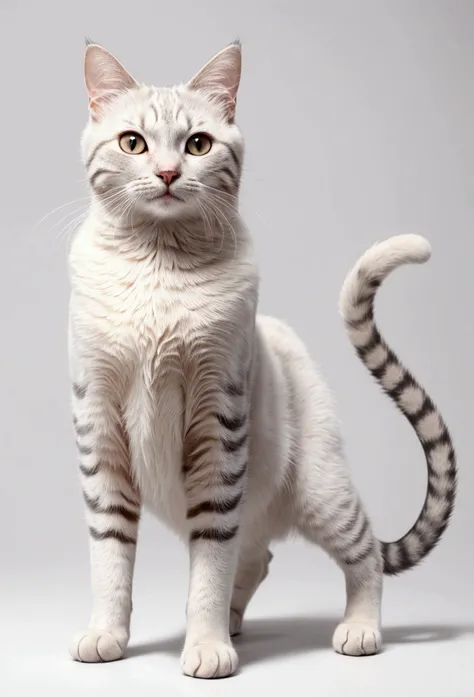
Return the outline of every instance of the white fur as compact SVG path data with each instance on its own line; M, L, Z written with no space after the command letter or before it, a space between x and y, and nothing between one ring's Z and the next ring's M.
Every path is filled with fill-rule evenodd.
M347 607L344 621L336 630L333 642L338 652L356 655L375 653L380 647L380 607L383 562L379 543L374 537L346 467L339 427L331 394L301 341L283 321L257 315L258 275L248 234L236 211L235 198L214 198L217 214L206 197L205 181L219 182L214 168L233 167L226 143L242 154L243 145L231 112L187 87L159 92L138 86L132 94L119 94L100 117L94 114L84 137L85 160L104 139L111 139L110 147L102 145L91 168L114 166L121 171L108 186L120 185L132 202L132 214L122 215L109 203L107 185L95 189L90 215L78 233L71 248L70 363L75 390L74 409L88 524L92 527L91 548L94 606L89 628L72 639L71 654L82 662L121 658L129 637L132 581L139 510L143 504L189 546L191 565L187 610L188 628L181 666L187 675L213 677L232 674L239 663L229 635L239 632L245 607L268 572L270 542L296 530L328 551L346 573ZM151 204L137 192L136 177L142 177L148 188L161 186L153 180L152 168L162 157L179 157L165 145L177 123L157 125L156 145L146 158L123 157L112 137L124 120L151 119L152 105L161 110L204 122L206 130L224 142L205 162L176 159L184 174L176 189L185 196L182 219L178 203L169 211L161 201ZM346 282L341 295L342 314L358 319L369 306L358 301L366 277L382 277L399 264L427 259L427 243L419 237L397 237L368 250ZM240 504L221 512L200 507L207 499L236 502L242 493ZM375 346L367 361L376 369L387 357L386 347ZM234 46L222 65L207 71L214 82L239 50ZM372 329L370 322L351 337L356 345L365 343ZM415 390L405 395L408 410L416 408L420 394ZM186 176L196 177L201 187L186 195ZM199 196L208 214L189 218ZM201 532L218 529L228 540L207 539ZM440 424L427 417L422 429L432 434ZM398 548L389 548L388 555L397 564ZM109 59L100 51L101 70ZM118 68L112 63L115 91ZM249 440L238 442L248 428ZM232 77L241 69L231 65ZM228 423L243 415L244 422ZM443 466L437 449L438 469Z

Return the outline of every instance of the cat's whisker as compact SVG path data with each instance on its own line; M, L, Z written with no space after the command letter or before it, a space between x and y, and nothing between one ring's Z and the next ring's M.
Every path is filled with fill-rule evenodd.
M87 215L87 211L84 211L67 224L67 226L58 231L53 241L53 246L58 243L59 240L65 239L68 241L78 226L83 223Z
M237 203L241 200L246 200L246 196L245 198L239 190L239 196L226 192L222 191L222 190L203 183L201 183L201 186L206 189L211 190L216 196L220 196L223 204L226 198L233 198ZM254 210L253 213L258 219L262 221L267 228L270 228L268 221L266 221L260 213Z
M211 239L212 239L212 224L209 225L209 231L206 224L210 222L207 217L207 213L204 205L202 201L197 200L197 204L201 212L201 216L203 221L205 233L206 238Z
M46 219L60 210L68 206L77 204L83 201L89 201L90 197L86 196L87 197L81 197L68 202L62 204L46 214L38 221L33 226L32 230L34 230L42 224Z
M76 216L78 213L80 217L87 214L87 208L82 207L69 212L66 216L65 214L62 218L49 228L47 232L50 233L57 227L71 216ZM54 239L61 235L61 228Z
M237 237L234 228L228 218L218 206L214 204L211 198L207 198L207 203L211 206L220 222L220 216L222 216L227 224L227 228L231 233L233 238L234 244L234 256L237 248ZM219 254L222 250L225 242L225 233L226 231L223 225L221 223L221 229L222 233L221 240L221 246L219 250Z

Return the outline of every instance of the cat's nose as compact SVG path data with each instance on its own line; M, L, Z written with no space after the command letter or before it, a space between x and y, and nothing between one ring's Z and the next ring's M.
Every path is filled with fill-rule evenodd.
M176 180L181 176L178 170L172 169L174 170L162 170L157 172L157 176L164 181L167 186L170 186L172 182Z

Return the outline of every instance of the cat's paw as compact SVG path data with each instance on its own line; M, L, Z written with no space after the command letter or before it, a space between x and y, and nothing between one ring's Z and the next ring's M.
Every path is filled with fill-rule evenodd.
M201 643L184 649L181 659L181 667L185 675L197 678L208 679L228 677L236 672L238 665L238 657L236 652L232 646L223 642L218 642Z
M231 608L230 612L229 625L229 631L231 637L236 636L240 634L242 630L243 616L238 610Z
M113 632L97 629L88 629L75 635L70 644L69 650L72 657L75 661L90 663L115 661L121 659L128 642L128 635L122 630L118 630Z
M342 622L336 629L333 638L333 646L336 652L346 655L353 656L365 656L377 654L380 650L382 641L380 632L377 627L370 624L359 623L355 622Z

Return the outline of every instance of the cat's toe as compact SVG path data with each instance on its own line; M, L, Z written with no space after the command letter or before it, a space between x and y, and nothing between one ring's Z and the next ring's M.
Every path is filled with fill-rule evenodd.
M380 632L376 626L369 624L350 622L342 622L336 629L333 638L333 646L336 652L344 655L355 656L365 656L377 654L380 650L382 641Z
M209 643L203 643L184 649L181 659L181 666L184 673L189 676L197 678L207 679L222 678L230 676L236 672L238 665L238 659L237 654L231 645L221 642L211 642Z
M75 635L70 644L69 650L73 659L80 662L90 663L116 661L122 658L125 649L128 641L128 637L124 632L118 631L117 633L103 630L88 629Z

